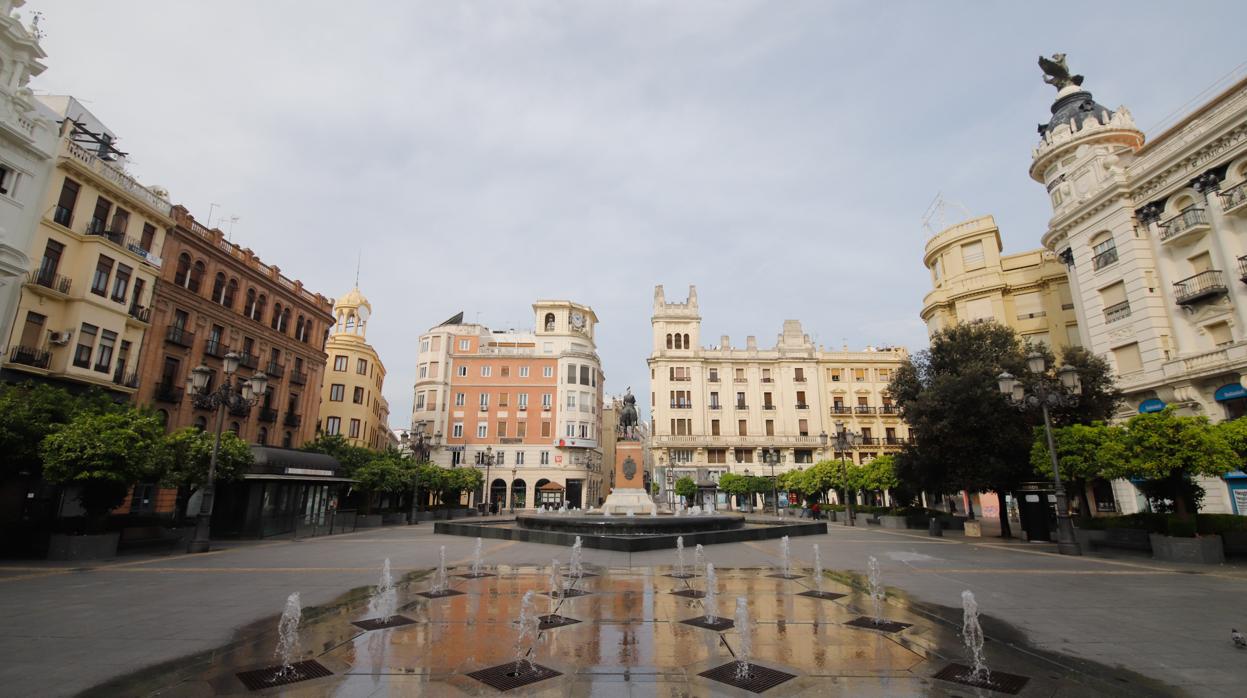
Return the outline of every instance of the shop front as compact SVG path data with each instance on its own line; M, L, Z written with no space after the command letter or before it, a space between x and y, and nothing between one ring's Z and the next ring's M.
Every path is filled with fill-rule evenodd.
M256 461L238 481L218 485L212 520L213 535L228 538L261 538L297 532L302 526L315 530L330 530L338 496L354 481L339 476L340 464L331 456L275 447L251 446Z

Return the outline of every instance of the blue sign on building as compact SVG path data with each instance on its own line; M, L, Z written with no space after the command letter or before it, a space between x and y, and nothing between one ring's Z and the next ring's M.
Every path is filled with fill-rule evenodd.
M1153 398L1141 402L1138 408L1139 414L1159 412L1163 410L1167 403L1159 399Z
M1222 402L1247 397L1247 389L1238 383L1224 385L1216 390L1214 397L1216 401Z

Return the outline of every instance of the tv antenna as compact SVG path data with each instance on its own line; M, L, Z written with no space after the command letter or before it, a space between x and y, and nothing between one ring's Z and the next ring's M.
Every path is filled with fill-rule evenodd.
M922 226L929 236L934 236L948 227L947 214L949 207L955 207L962 216L959 220L966 220L972 217L970 211L963 205L957 202L948 201L943 197L942 192L937 192L935 197L924 212L922 218Z

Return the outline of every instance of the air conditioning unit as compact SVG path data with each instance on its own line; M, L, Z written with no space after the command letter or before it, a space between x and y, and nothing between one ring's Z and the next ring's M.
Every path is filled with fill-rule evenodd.
M49 340L51 344L61 346L67 345L70 341L72 336L72 331L63 331L61 332L51 332Z

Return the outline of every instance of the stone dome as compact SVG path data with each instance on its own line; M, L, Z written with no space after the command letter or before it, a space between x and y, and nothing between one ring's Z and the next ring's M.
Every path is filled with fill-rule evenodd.
M334 305L335 309L341 307L361 307L366 308L371 312L371 304L358 288L357 286L336 300Z
M1039 125L1038 130L1041 136L1046 136L1061 124L1068 124L1073 120L1075 132L1081 129L1085 121L1090 118L1094 118L1101 123L1106 123L1113 117L1113 112L1107 108L1095 102L1091 93L1084 90L1078 89L1065 94L1060 95L1051 107L1052 117L1048 123Z

